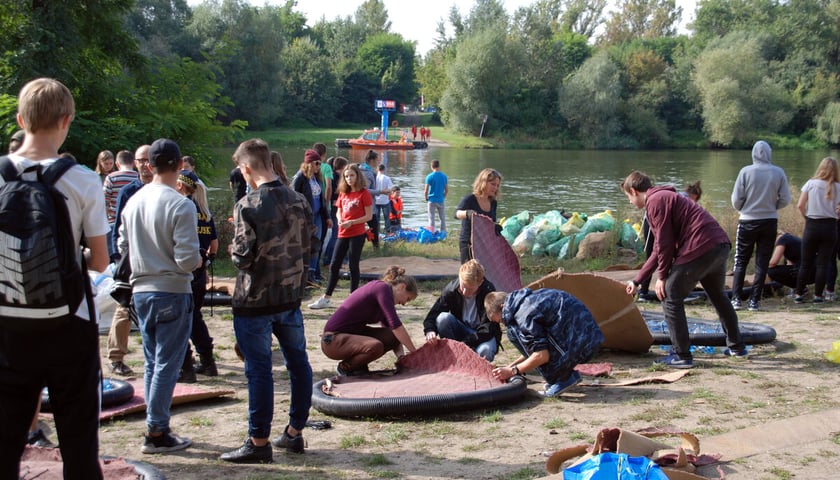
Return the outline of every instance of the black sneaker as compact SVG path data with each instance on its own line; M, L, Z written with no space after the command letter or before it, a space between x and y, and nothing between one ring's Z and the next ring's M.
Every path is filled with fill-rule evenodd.
M168 432L156 437L146 434L144 444L141 449L141 453L148 454L162 453L182 450L188 448L192 443L189 438L181 438L171 434L171 432Z
M282 435L272 440L271 444L277 448L285 448L287 451L300 454L304 453L305 443L302 434L299 434L293 437L288 434L288 425Z
M249 437L240 448L236 450L222 454L220 457L221 460L233 463L272 463L273 459L273 452L271 445L267 444L262 446L255 446Z
M53 443L47 438L42 429L39 428L36 432L30 432L28 437L27 444L33 446L43 448L57 448L57 445Z
M748 305L748 310L751 311L758 311L760 310L760 306L758 301L756 300L750 299Z
M176 383L183 383L192 384L197 382L196 372L191 368L187 369L181 369L179 376Z
M123 361L118 361L110 363L110 371L115 374L122 376L129 376L134 374L133 370L129 366L125 365Z

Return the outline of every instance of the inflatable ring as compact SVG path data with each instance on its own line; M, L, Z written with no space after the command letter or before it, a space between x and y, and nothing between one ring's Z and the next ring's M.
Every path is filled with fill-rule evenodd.
M400 123L396 120L394 120L391 122L391 126L393 127L397 127L399 124Z
M134 387L128 382L111 378L106 378L102 380L108 380L113 388L102 392L101 407L106 407L118 405L125 403L134 397ZM52 411L48 392L46 388L42 391L41 400L41 411L48 412Z
M140 480L166 480L165 475L152 465L145 462L122 458L124 462L134 467L135 472ZM102 456L101 460L118 460L118 457L110 456Z
M325 394L322 389L327 380L322 380L313 385L312 407L325 414L346 417L373 417L433 414L495 406L512 402L522 397L528 391L525 379L520 376L513 376L508 383L495 388L475 391L444 394L424 395L408 397L348 398L335 397Z
M726 347L726 337L719 322L715 320L705 320L693 318L688 318L690 345ZM743 343L750 345L772 343L776 338L776 331L772 327L757 323L739 322L739 327ZM653 345L671 345L671 341L663 313L644 311L643 316L653 337Z

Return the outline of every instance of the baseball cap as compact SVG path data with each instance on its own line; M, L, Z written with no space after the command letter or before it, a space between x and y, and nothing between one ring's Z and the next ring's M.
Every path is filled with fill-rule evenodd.
M192 172L188 170L182 170L179 175L178 180L189 187L194 190L196 189L196 185L199 181L198 177Z
M154 141L149 150L149 156L151 167L174 167L178 165L182 157L178 144L170 139L161 138Z
M318 161L319 162L321 161L321 157L319 153L316 151L312 149L307 149L304 154L304 163L309 163Z

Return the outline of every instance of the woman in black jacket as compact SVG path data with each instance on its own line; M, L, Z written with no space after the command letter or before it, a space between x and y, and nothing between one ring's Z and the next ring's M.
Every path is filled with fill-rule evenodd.
M292 189L305 197L312 209L313 219L316 227L318 240L317 252L310 261L308 282L319 286L323 281L320 271L319 264L321 248L320 238L323 224L327 224L327 228L332 228L332 221L329 217L328 206L319 180L321 160L319 154L314 150L308 149L304 155L304 159L299 171L292 180Z

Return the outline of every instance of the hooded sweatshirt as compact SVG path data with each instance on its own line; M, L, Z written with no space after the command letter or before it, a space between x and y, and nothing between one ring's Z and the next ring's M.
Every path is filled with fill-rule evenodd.
M673 265L685 264L697 259L713 248L723 243L730 243L728 236L711 214L692 200L677 193L672 186L651 187L646 193L645 209L649 224L655 240L653 251L634 280L637 283L652 276L655 269L658 273L658 279L666 280Z
M784 171L771 163L772 151L770 145L764 141L757 141L752 150L752 156L753 164L742 168L736 180L731 197L731 201L734 208L739 211L739 221L771 219L779 218L777 211L790 203L790 192L787 179Z

